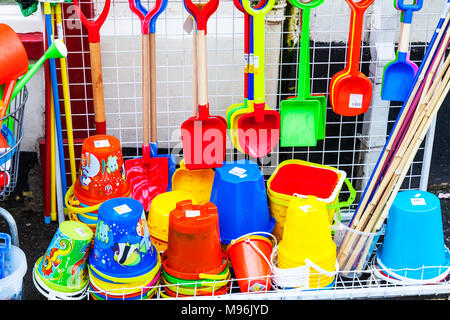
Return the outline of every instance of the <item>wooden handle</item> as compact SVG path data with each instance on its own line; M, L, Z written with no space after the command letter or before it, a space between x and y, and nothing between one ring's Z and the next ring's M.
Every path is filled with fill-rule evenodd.
M103 86L103 82L101 62L101 58L100 43L98 42L96 43L89 43L90 53L91 72L94 103L94 108L96 127L97 134L106 134L106 124L104 102Z
M197 31L193 29L193 65L192 86L192 112L193 116L197 116L198 95L198 73L197 62L198 58L197 51Z
M143 145L148 146L150 141L149 132L150 127L149 116L149 98L150 100L149 93L150 76L149 53L149 34L143 34L142 37L142 103L143 125Z
M155 33L150 33L150 109L151 131L151 142L156 144L157 140L157 125L156 102L156 45L156 37Z
M197 52L198 62L197 66L198 86L198 105L203 105L201 106L207 105L208 101L208 92L207 67L206 44L206 39L205 30L198 30L197 41Z

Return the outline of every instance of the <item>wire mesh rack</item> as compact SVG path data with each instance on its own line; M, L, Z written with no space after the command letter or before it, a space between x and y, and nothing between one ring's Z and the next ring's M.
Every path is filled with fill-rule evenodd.
M257 160L266 180L283 160L300 159L334 167L345 172L357 192L357 202L362 192L402 105L380 100L383 67L394 58L399 28L400 14L388 1L376 1L365 14L360 70L373 82L372 103L367 113L354 117L345 117L335 114L327 103L326 137L314 147L283 148L278 146L267 156ZM108 16L100 32L106 113L107 133L120 139L125 159L140 155L142 142L141 104L141 46L140 21L131 13L126 0L114 0ZM192 94L192 35L182 28L188 16L181 0L172 0L156 23L157 55L157 127L159 152L175 154L178 162L183 158L180 128L181 122L191 116ZM221 1L218 9L208 22L208 90L211 114L225 116L227 106L243 101L244 61L243 53L244 39L244 16L234 6L232 1ZM266 17L266 103L277 110L281 101L295 94L298 69L299 45L299 11L284 0L278 0L274 8ZM350 10L344 1L328 1L311 12L311 89L313 94L323 94L328 97L330 80L336 72L344 69L347 57ZM343 299L450 293L448 279L433 285L402 285L378 279L374 270L370 269L360 271L365 275L357 279L347 279L338 274L332 290L271 291L255 294L236 293L236 279L230 280L230 292L220 296L196 298L244 299ZM87 30L82 26L70 4L63 4L65 36L69 51L68 64L74 136L77 146L81 146L82 140L95 132L92 93L90 85L89 47L87 41ZM443 1L433 0L414 16L411 60L420 63L442 10ZM433 134L429 134L417 154L404 181L402 189L426 189L432 150ZM240 153L227 141L226 160L236 160L249 157ZM98 15L103 7L103 1L79 1L89 7L92 16ZM152 7L152 1L141 1L148 7ZM157 286L156 298L162 296L158 294L163 286ZM344 198L349 197L346 190L339 195Z
M149 287L143 287L102 290L87 287L82 298L89 299L98 299L99 294L104 300L113 299L119 300L126 299L126 290L137 291L136 299L148 299L148 292L152 292L150 298L159 299L220 300L323 300L378 299L398 297L419 296L447 298L450 293L449 266L431 266L414 269L398 269L380 268L376 262L377 249L383 241L379 241L372 255L369 260L367 268L363 270L354 270L351 275L345 270L337 270L332 283L326 286L321 285L321 280L326 281L327 277L322 273L315 271L305 274L306 280L310 277L318 276L318 284L314 286L305 281L303 287L291 288L287 289L276 286L274 275L269 275L265 277L252 277L240 279L233 277L228 280L210 280L209 285L209 295L204 294L205 282L202 282L203 289L197 289L200 283L193 281L180 284L163 284L160 279L160 284ZM413 281L399 280L387 274L392 272L407 275L411 271L424 273L428 269L440 270L441 278L428 282L422 278ZM249 292L241 291L239 282L244 281L250 284L253 279L265 283L264 290ZM183 295L189 285L192 290L191 296ZM272 284L271 288L268 284Z
M24 110L28 95L28 92L25 86L10 104L6 115L0 119L1 127L1 132L3 143L0 152L0 201L4 200L9 196L16 186L18 177L18 172L20 153L20 146L23 136L23 120Z

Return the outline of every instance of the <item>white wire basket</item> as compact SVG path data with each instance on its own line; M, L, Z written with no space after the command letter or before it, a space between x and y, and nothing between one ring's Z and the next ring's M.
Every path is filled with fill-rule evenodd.
M28 96L28 92L26 87L24 87L10 104L8 112L4 117L0 119L1 126L0 129L4 140L7 143L5 147L0 148L0 201L5 200L10 195L17 185L20 150L20 146L23 136L23 119L25 106Z

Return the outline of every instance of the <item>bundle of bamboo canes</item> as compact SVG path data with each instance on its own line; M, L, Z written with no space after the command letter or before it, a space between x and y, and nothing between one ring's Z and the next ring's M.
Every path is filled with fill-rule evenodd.
M400 188L414 158L429 129L431 124L449 92L450 84L450 55L444 59L448 47L450 34L449 29L450 14L447 6L430 43L409 95L403 106L367 185L349 227L358 232L347 232L340 246L337 256L341 270L357 270L361 270L369 253L370 246L366 246L367 236L361 236L362 232L366 234L379 231L388 215L391 206Z

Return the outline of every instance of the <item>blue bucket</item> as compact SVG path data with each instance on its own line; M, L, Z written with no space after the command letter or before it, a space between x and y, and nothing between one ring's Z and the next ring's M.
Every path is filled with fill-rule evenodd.
M448 250L445 246L440 203L439 198L428 192L409 190L398 193L392 205L387 222L385 237L382 245L377 251L377 258L388 272L400 278L419 280L425 280L437 278L449 269L450 265Z
M210 201L216 205L218 210L221 241L224 244L228 244L233 240L245 234L256 232L272 232L275 224L275 220L270 214L264 178L256 162L248 160L237 160L239 161L224 162L222 167L216 169L211 194Z
M153 269L157 262L157 251L151 242L143 206L139 201L129 198L116 198L105 201L99 208L97 224L93 248L89 257L89 263L97 272L116 279L136 277L147 273Z

